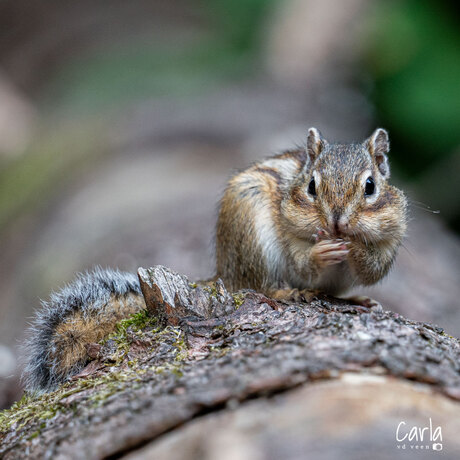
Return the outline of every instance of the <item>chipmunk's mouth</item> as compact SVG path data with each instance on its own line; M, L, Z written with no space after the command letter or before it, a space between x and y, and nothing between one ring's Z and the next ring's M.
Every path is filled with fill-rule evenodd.
M357 235L352 231L343 232L339 229L321 228L313 235L316 241L323 239L341 239L345 241L350 240L354 240L359 239Z
M352 230L348 219L344 216L337 216L332 219L328 226L328 233L332 236L336 238L343 238L348 237L352 234Z

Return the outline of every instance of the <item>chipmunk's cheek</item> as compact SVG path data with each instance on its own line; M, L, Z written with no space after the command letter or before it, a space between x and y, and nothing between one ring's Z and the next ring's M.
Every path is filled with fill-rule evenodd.
M346 236L350 239L352 240L356 238L356 235L360 233L360 220L358 216L354 214L352 214L349 219L348 222L349 224L346 232Z
M365 216L361 215L360 217L356 217L353 219L353 223L351 227L350 235L350 239L362 242L369 240L369 223Z
M322 231L328 234L329 232L328 227L328 223L326 218L323 213L319 213L318 216L318 220L320 223L320 227Z

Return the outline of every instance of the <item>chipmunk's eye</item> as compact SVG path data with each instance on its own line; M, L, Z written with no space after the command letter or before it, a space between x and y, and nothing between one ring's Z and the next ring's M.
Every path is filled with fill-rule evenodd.
M315 179L312 177L308 186L308 193L313 196L316 196L316 190L315 183Z
M375 193L375 184L374 180L371 176L367 178L365 185L365 196L369 196Z

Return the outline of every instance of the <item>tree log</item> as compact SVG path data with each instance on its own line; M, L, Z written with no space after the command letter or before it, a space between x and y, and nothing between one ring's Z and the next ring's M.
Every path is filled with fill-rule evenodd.
M34 458L73 458L80 459L123 458L189 459L208 458L336 458L393 458L404 448L406 458L430 458L441 444L444 458L460 458L460 441L457 434L460 429L460 342L435 326L409 320L389 311L375 311L324 295L302 304L278 302L252 290L229 294L220 280L207 286L191 285L187 278L158 265L148 270L140 269L139 275L149 314L122 322L117 334L97 346L88 346L89 364L82 372L55 392L39 396L27 396L10 410L0 414L0 456L5 459ZM433 428L423 431L424 439L408 440L410 428L429 426ZM442 432L442 441L432 434L439 425Z

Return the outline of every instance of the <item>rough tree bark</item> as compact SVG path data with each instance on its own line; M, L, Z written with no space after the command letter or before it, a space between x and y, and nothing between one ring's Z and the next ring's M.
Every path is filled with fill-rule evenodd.
M160 266L138 272L149 315L142 314L121 323L118 332L103 343L88 346L89 364L81 373L55 392L37 397L28 397L0 416L0 456L7 459L26 458L157 458L173 459L196 458L317 458L393 458L403 449L405 458L432 458L434 443L443 445L443 458L460 458L460 443L457 434L460 429L460 343L435 326L408 320L392 312L368 309L323 295L306 304L281 303L251 290L229 294L221 281L205 286L190 284L187 278ZM411 427L430 427L423 432L425 438L408 441ZM432 433L439 426L442 431L442 441ZM395 439L398 425L400 438L407 435L403 442Z

